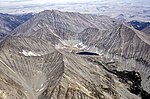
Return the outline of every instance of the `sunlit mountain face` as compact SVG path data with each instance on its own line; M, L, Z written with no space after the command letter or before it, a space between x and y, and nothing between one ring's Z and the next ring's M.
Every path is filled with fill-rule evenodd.
M0 99L150 99L150 1L146 0L90 0L54 0L0 0Z
M150 81L149 77L150 71L150 44L149 35L143 32L137 30L125 24L121 24L118 20L102 15L101 16L90 14L84 14L72 12L64 12L56 10L46 10L36 14L25 22L9 33L12 35L7 35L0 43L0 92L1 90L0 97L2 99L15 99L19 97L21 99L134 99L148 99L150 96Z

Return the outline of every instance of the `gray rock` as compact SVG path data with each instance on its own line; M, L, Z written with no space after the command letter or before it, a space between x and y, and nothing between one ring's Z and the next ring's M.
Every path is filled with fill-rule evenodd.
M123 71L126 70L130 71L133 70L139 72L143 81L141 83L144 90L148 92L150 91L149 84L150 80L148 79L150 71L149 66L150 40L148 35L123 24L119 25L116 24L114 19L104 16L100 16L76 13L66 12L62 12L53 10L51 11L45 11L35 15L29 20L15 29L11 32L12 36L8 36L0 42L0 98L4 98L13 99L17 98L30 99L142 99L139 95L132 94L128 89L132 84L132 82L123 82L115 75L110 71L117 70ZM100 55L98 56L83 56L77 55L72 52L85 51L90 51L94 52L95 48ZM78 46L83 46L83 44L87 46L81 50ZM74 46L78 43L83 43L76 46ZM56 46L58 47L56 50Z
M0 13L0 37L3 37L7 34L9 34L9 32L15 29L15 28L23 23L32 17L32 14L31 13L27 14L17 15L8 14L4 14Z
M102 65L98 65L88 60L88 58L80 56L63 51L58 51L53 48L48 42L41 39L29 37L7 37L2 43L1 41L0 60L0 97L3 99L7 98L8 99L22 98L25 99L68 99L72 98L77 99L132 99L130 98L140 99L140 97L129 92L126 88L127 88L126 84L120 82L118 78L110 73L103 69Z

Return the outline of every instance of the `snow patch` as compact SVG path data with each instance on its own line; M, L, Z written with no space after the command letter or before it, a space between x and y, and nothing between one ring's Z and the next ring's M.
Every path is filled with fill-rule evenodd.
M41 84L41 87L43 87L43 84Z
M38 89L35 91L38 92L40 90Z
M42 88L38 91L41 91L45 88Z
M26 56L42 56L40 54L36 54L31 51L28 51L28 52L24 50L22 52L18 52Z
M81 50L86 49L84 48L88 47L81 42L79 43L74 45L74 47L79 48Z

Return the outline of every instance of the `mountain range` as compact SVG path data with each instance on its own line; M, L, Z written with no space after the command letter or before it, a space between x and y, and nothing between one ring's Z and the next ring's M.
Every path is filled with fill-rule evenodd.
M150 38L149 34L145 32L147 29L140 31L134 28L115 19L102 15L101 16L88 14L83 14L72 12L63 12L56 10L47 10L36 14L13 30L5 37L4 37L0 43L0 88L1 86L0 94L0 98L5 99L5 98L12 99L18 98L29 99L142 99L148 99L150 96L150 78L149 80L150 74ZM86 55L82 55L81 51L87 54ZM91 55L88 53L95 53L97 54Z
M3 37L11 31L15 29L15 28L26 21L33 16L32 15L31 13L27 14L14 15L10 14L6 14L0 13L0 39Z

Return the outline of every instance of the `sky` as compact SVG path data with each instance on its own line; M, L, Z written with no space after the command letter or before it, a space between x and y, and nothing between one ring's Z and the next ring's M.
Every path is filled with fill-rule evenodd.
M116 5L119 1L124 2L135 2L140 1L144 3L145 2L147 5L147 2L144 1L147 1L149 1L150 3L150 0L0 0L0 13L14 13L12 12L18 13L16 12L20 13L21 11L26 12L32 10L36 11L34 12L41 10L48 9L52 6L50 5L54 5L55 3L55 6L59 7L59 4L75 3L83 3L96 1L101 2L107 2L107 4L111 4L116 3ZM142 4L140 3L139 3L140 5Z
M18 6L33 5L39 5L46 4L61 3L68 3L77 2L81 2L94 1L92 0L0 0L0 7L14 6Z
M41 5L59 3L79 3L93 1L120 1L118 0L0 0L0 9L14 8L19 7L17 8L21 7L32 6ZM119 0L122 1L144 1L142 0ZM150 0L144 0L146 1L150 1Z
M114 1L116 0L1 0L0 1L0 9L14 8L19 7L17 8L21 7L32 6L41 5L59 3L79 3L93 1ZM141 1L139 0L121 0L120 1L125 1ZM120 0L118 0L115 1L118 1L119 1ZM145 0L148 1L150 0ZM142 1L144 0L141 0Z
M2 13L6 11L6 13L8 9L9 11L12 10L21 9L19 10L27 8L32 8L44 6L52 4L59 4L74 3L82 3L92 1L97 1L95 0L0 0L0 13Z
M58 4L63 3L76 3L80 2L78 3L92 1L94 0L0 0L0 10L12 9L15 8L13 9L17 8L21 8L33 6L47 5L50 4L57 4L60 3Z

